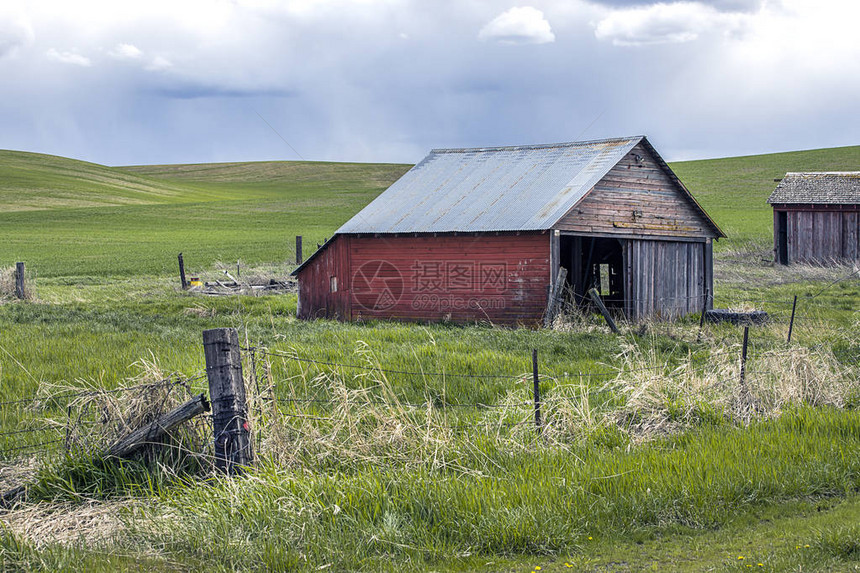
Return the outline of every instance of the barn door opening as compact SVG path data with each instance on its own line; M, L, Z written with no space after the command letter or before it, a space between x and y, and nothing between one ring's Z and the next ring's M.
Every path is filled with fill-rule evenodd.
M587 291L591 288L596 288L607 307L624 308L624 267L623 240L611 238L571 236L561 236L561 264L567 268L568 272L567 286L574 303L581 305L587 303Z
M783 211L777 211L777 263L784 264L788 264L787 226L787 212Z

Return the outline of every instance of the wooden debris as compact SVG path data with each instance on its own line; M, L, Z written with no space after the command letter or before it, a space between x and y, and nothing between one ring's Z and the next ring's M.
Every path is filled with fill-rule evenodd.
M124 458L128 457L145 445L159 440L182 423L202 413L210 410L210 403L202 393L167 413L152 423L137 429L121 439L108 449L107 454L109 456Z

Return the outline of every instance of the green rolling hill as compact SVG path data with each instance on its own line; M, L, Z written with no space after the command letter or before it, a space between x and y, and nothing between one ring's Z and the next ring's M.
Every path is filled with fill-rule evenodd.
M174 274L176 252L184 252L191 268L208 268L215 261L242 260L250 265L292 260L295 234L305 236L306 253L409 169L410 165L286 161L111 167L48 155L0 150L0 224L4 239L0 244L0 267L22 259L41 276L117 276ZM775 185L774 180L788 171L860 170L860 146L672 163L672 168L729 236L717 246L718 251L750 241L769 242L771 234L771 211L765 200Z
M729 237L721 243L728 245L749 241L772 242L772 211L766 200L777 184L774 179L782 177L788 171L841 171L860 170L860 146L845 147L738 157L670 163L671 167Z

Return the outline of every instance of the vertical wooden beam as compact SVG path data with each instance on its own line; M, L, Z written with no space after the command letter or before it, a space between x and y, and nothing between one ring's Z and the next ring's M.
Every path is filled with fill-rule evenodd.
M302 247L302 236L298 235L295 239L296 243L296 264L298 265L302 264L303 260Z
M15 281L15 293L17 298L23 300L26 298L25 280L25 264L22 262L16 262Z
M203 331L204 352L213 414L213 431L216 467L220 470L233 475L253 463L250 429L247 417L247 408L240 353L238 334L234 328L220 328Z
M560 232L557 230L550 230L550 284L555 286L559 267L560 265Z
M582 238L578 236L572 238L571 243L571 258L569 262L570 268L571 281L576 305L580 304L585 294L585 290L583 286L582 259Z
M706 298L707 310L713 309L713 295L714 291L713 268L713 244L712 239L707 239L703 247L703 260L704 286L708 294Z
M188 288L188 284L186 278L184 263L183 254L180 252L178 255L178 262L182 289L185 290Z

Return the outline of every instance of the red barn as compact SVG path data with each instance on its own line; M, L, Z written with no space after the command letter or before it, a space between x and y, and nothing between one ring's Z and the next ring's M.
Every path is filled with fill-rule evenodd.
M435 150L340 228L330 240L294 271L299 283L298 317L306 319L321 317L345 320L388 318L421 321L485 321L510 325L539 323L544 315L549 294L562 266L568 271L565 285L576 301L595 285L607 303L632 319L654 315L673 316L701 310L708 292L712 293L712 240L724 235L643 136L624 138L534 146Z

